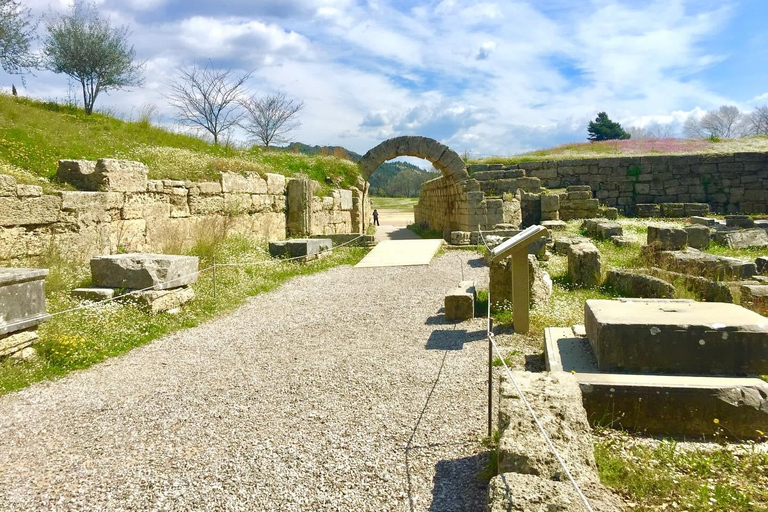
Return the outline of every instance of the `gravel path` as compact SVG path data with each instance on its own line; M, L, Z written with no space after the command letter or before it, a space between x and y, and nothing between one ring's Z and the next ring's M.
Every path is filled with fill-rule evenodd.
M404 510L461 511L484 510L486 488L476 478L488 460L479 442L485 431L486 355L482 318L455 325L445 324L440 313L444 292L460 280L462 271L487 287L487 268L468 261L477 255L463 251L447 253L428 267L354 269L347 267L296 279L276 291L258 296L234 313L201 326L171 335L85 371L0 398L0 505L3 510Z

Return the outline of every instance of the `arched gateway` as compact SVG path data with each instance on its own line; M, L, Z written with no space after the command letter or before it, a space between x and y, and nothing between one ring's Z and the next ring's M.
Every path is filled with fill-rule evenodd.
M433 139L419 136L401 136L384 141L366 153L359 162L364 177L367 181L374 171L383 163L391 159L401 156L411 156L425 159L429 161L441 172L444 177L457 181L462 181L468 179L468 175L465 162L460 158L458 154L446 146Z

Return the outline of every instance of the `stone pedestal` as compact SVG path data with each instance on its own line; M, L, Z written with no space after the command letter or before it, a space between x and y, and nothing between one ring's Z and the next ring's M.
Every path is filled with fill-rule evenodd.
M165 290L191 284L197 281L199 260L192 256L133 253L94 257L90 263L94 287L101 287L131 289L138 290L152 287L156 290Z
M44 279L48 274L48 269L0 268L0 357L22 353L26 359L32 346L38 338L36 331L37 326L50 318L45 309Z
M445 308L444 312L446 320L454 321L452 320L460 321L470 319L474 317L474 307L476 296L475 282L471 281L462 281L457 287L447 292L445 298Z

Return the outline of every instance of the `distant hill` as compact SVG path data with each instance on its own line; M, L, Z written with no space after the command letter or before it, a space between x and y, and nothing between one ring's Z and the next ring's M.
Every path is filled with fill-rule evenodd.
M436 177L436 173L427 171L419 167L406 162L389 161L383 164L373 173L370 179L370 193L374 196L397 197L417 197L422 183ZM349 160L355 162L359 161L363 156L339 146L310 146L296 141L283 148L278 148L289 152L313 155L325 155Z

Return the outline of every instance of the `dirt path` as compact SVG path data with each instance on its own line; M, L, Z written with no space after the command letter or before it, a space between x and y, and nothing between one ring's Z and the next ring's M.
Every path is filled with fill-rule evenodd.
M258 296L229 316L162 339L86 371L0 398L0 502L5 510L404 510L460 511L484 510L486 489L475 477L488 461L479 442L485 431L485 346L482 319L454 325L442 323L443 292L460 280L462 264L465 274L487 284L487 269L472 261L472 253L450 252L426 267L355 269L347 267L296 279L276 291Z

